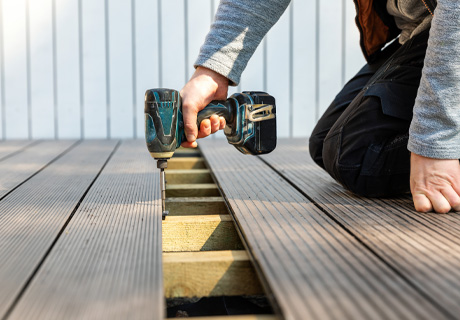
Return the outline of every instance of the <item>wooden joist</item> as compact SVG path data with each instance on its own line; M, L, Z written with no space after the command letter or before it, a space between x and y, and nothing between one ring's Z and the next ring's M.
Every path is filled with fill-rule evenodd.
M163 253L163 265L165 294L166 298L183 297L192 297L244 295L255 295L263 293L262 289L246 252L244 251L204 251L198 252Z
M169 212L169 216L198 215L217 215L228 214L227 208L224 199L221 197L170 197L166 199L166 208Z
M166 197L211 197L220 196L219 190L216 184L212 183L205 183L201 184L166 184Z
M200 142L201 149L220 186L246 242L261 277L276 310L286 319L336 319L340 318L361 319L411 318L418 319L444 318L445 314L426 296L416 289L384 261L379 258L350 233L332 219L258 158L241 155L230 146L216 141L209 140ZM284 152L283 163L290 163L290 155ZM315 189L322 180L316 179Z
M163 222L163 252L170 252L199 251L222 250L238 250L244 248L235 229L232 218L228 214L226 215L181 216L168 216Z
M193 320L280 320L282 319L274 315L235 315L233 316L218 316L198 317L193 317Z
M209 169L166 169L165 171L166 179L167 183L172 184L194 184L209 183L213 183L213 181Z
M179 169L205 169L205 163L203 158L199 157L174 157L168 161L168 169L174 170Z

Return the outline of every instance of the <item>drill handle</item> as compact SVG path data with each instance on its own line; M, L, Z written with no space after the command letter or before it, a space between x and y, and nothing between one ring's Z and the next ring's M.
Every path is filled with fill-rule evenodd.
M198 113L197 118L197 125L199 129L202 121L209 118L215 114L219 116L224 117L227 123L232 123L233 121L234 115L232 103L228 100L224 101L213 101L209 104L202 110Z

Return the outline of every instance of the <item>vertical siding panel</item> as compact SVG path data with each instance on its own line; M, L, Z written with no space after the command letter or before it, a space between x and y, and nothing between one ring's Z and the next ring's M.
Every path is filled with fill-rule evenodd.
M26 75L27 75L26 79L27 83L26 87L27 93L27 103L28 137L30 140L32 137L32 117L31 110L32 106L31 93L31 60L30 53L31 55L30 32L30 0L26 0Z
M82 24L83 67L84 113L84 132L86 138L105 138L107 137L106 86L106 64L104 12L104 0L82 0Z
M190 72L189 41L189 28L194 25L194 23L190 24L189 23L189 5L188 0L183 0L184 10L184 40L183 44L184 56L184 83L188 82ZM192 17L192 21L194 22L196 21L196 17ZM192 7L194 6L194 3L191 3Z
M138 108L137 107L137 78L136 73L137 69L136 60L136 0L131 0L131 22L130 20L131 28L131 64L132 86L132 118L133 116L132 123L133 127L132 134L133 138L138 138L137 131L137 122L138 118L137 113Z
M211 21L209 13L211 9L211 5L209 0L187 0L189 4L188 5L188 26L186 27L188 36L188 45L189 43L188 52L188 60L187 64L188 68L188 78L192 75L194 71L193 65L196 60L198 56L200 47L204 42L206 35L210 29Z
M342 0L341 9L341 26L342 24L341 30L342 28L341 37L341 53L342 57L341 64L341 84L342 88L345 84L346 64L346 35L348 27L346 19L346 4L347 0Z
M5 131L6 127L5 126L5 72L4 65L5 67L4 60L4 44L3 40L4 34L3 27L3 0L0 0L0 129L1 140L6 138Z
M117 1L91 0L29 0L29 18L27 22L27 0L0 0L1 26L0 33L0 138L75 138L80 136L84 129L86 138L115 137L142 137L144 133L143 98L146 89L160 86L180 89L193 72L193 64L210 25L213 14L220 0L123 0ZM352 1L332 0L327 2L315 0L293 0L294 10L285 14L256 51L244 72L239 87L230 87L229 94L243 90L265 90L277 97L279 136L308 136L315 124L316 120L328 106L344 82L354 75L365 62L360 51L358 33L354 20L355 11ZM318 38L315 38L315 5L321 3L319 9ZM315 90L318 86L318 111L315 115ZM315 63L318 57L318 82L315 84ZM82 11L80 27L78 12L80 3ZM105 8L109 29L105 28ZM28 52L27 31L29 35L30 52ZM28 118L28 100L31 113ZM56 7L53 17L53 2ZM314 48L317 40L320 47Z
M242 91L264 91L264 69L263 71L264 63L264 56L263 43L261 43L250 60L246 68L241 77L241 82L240 86Z
M58 122L58 115L57 84L57 38L56 31L57 33L56 16L56 0L52 0L52 49L53 71L52 69L53 77L53 97L54 129L54 138L58 140L58 129L59 131Z
M346 37L346 69L345 76L346 82L352 77L363 67L366 62L362 54L359 44L359 31L356 25L355 20L356 11L354 6L353 1L346 1L346 26L347 30Z
M305 137L310 135L316 122L315 115L315 91L316 87L315 78L315 36L316 32L315 9L315 0L296 0L294 3L294 25L293 36L294 50L293 86L293 112L294 116L293 121L294 126L293 135L297 137Z
M85 132L84 130L85 126L84 103L85 103L84 98L84 65L83 42L83 5L82 0L78 0L78 56L79 60L78 64L79 68L79 92L80 114L80 137L82 140L85 136Z
M289 59L290 53L290 44L289 40L290 22L289 7L267 35L266 68L266 91L276 98L277 110L277 131L278 137L288 137L290 132L289 124L290 116L290 99L289 95L290 89Z
M103 14L105 37L104 36L105 44L105 67L106 93L105 91L106 99L106 136L109 140L111 137L111 94L110 89L111 91L110 67L110 42L109 44L110 39L109 12L108 13L109 7L109 0L105 0L104 3L104 16Z
M158 0L136 0L136 37L135 41L136 49L136 81L137 85L136 92L137 104L136 108L137 116L137 133L138 137L144 137L144 114L143 110L145 90L162 86L159 77L159 55L158 32L158 16L161 14L158 11Z
M3 20L4 42L4 50L5 98L5 105L6 139L15 139L28 138L28 120L27 97L27 55L26 51L27 47L26 42L26 4L25 0L3 0Z
M110 137L117 138L123 138L132 137L133 128L132 97L132 51L131 28L131 0L120 0L118 1L109 1L108 5L109 25L109 45L110 93L110 118L111 128Z
M58 120L58 137L63 139L74 138L80 138L81 134L80 113L80 99L79 50L78 0L66 1L62 1L56 0L56 62Z
M161 10L162 21L162 82L163 87L175 89L183 88L185 76L185 59L184 42L185 38L184 29L184 4L183 0L166 0L161 2L162 12Z
M319 65L320 69L319 90L319 117L323 114L341 88L342 81L341 72L341 64L342 60L341 56L342 32L341 33L342 26L341 22L342 16L341 8L342 2L341 0L320 1L320 32Z
M292 1L289 10L289 137L293 138L294 126L294 110L293 102L294 82L293 84L294 77L293 72L294 74L294 51L293 53L294 45L294 5Z
M159 83L160 87L163 87L163 34L162 36L163 31L162 22L163 18L162 1L164 0L157 0L157 25L158 47L158 73Z
M210 18L211 20L209 21L213 22L214 21L214 17L216 10L217 7L219 2L215 0L209 0L210 4Z
M52 0L34 0L29 2L30 30L30 82L32 130L32 138L54 138L55 134L54 127L54 103L53 99L54 95L53 84L53 55Z

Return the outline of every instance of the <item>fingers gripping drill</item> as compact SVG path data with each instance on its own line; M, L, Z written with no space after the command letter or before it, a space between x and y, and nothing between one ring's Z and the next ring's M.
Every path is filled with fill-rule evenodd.
M198 129L202 120L209 118L215 114L224 117L226 121L224 132L229 143L233 145L242 153L256 155L268 153L276 148L276 109L274 97L262 92L244 92L234 94L225 101L213 101L198 113L197 120ZM163 219L168 213L165 209L165 188L166 184L164 170L167 166L167 160L171 158L175 150L186 140L183 121L180 95L178 91L169 89L152 89L145 92L145 134L147 147L151 155L157 162L157 166L160 170L160 179Z

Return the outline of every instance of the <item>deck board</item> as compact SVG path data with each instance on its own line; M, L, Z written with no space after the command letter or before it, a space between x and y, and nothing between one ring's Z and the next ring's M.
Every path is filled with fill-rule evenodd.
M101 169L116 145L115 141L85 141L76 146L49 165L29 180L22 184L0 201L0 281L1 285L0 296L0 317L3 318L11 309L26 287L31 278L71 215L74 209ZM62 143L56 142L57 147Z
M1 161L26 149L26 148L38 143L40 143L39 141L23 140L13 140L11 141L1 141L0 144L0 161Z
M404 277L410 285L420 292L448 316L455 318L460 314L460 285L458 281L460 274L460 240L458 236L460 225L460 215L454 213L443 215L431 213L417 213L413 208L412 200L409 196L393 199L368 199L355 196L346 191L315 165L308 154L307 142L303 140L286 141L282 140L274 153L261 157L310 197L319 207L328 212L331 216Z
M445 317L421 294L411 286L383 261L378 258L353 236L345 230L258 158L241 155L223 140L210 140L200 141L200 148L215 176L230 207L250 253L267 289L273 296L278 309L285 319L383 319L387 318L428 319Z
M144 141L123 141L86 196L38 273L12 314L12 319L163 319L164 299L162 280L161 208L159 184L159 175L152 159L146 150Z
M0 162L0 199L3 197L16 187L45 167L49 163L56 159L64 152L74 145L75 141L48 141L44 142L39 142L17 153L10 154L10 157L7 158Z

